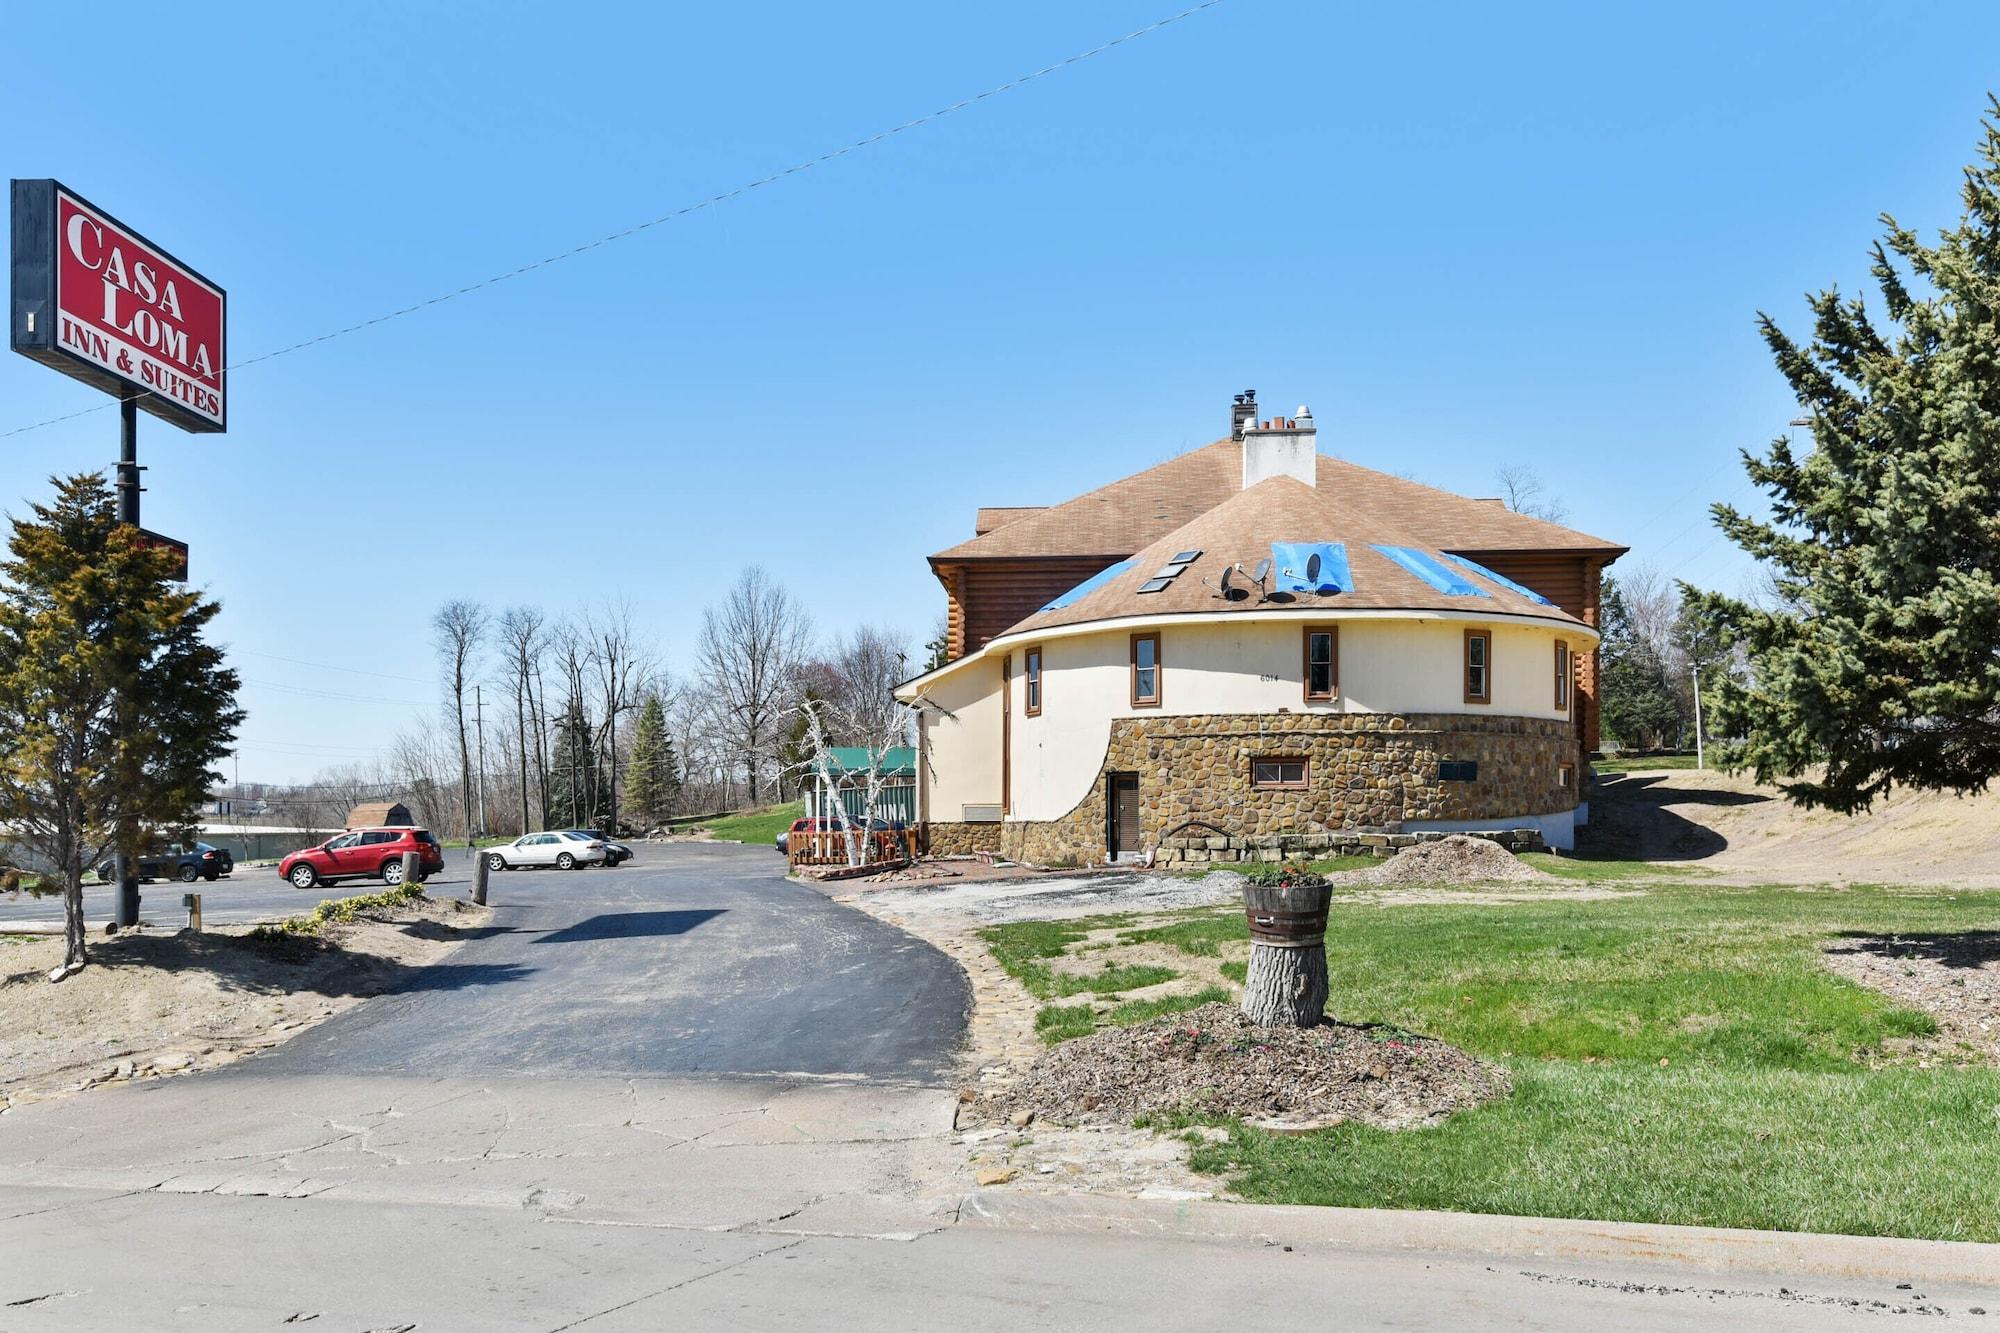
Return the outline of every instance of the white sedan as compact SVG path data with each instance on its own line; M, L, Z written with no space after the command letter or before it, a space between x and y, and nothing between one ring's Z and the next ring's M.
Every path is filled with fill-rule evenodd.
M488 850L484 855L488 871L550 866L567 870L590 864L603 864L606 858L605 842L581 834L568 832L527 833L510 844Z

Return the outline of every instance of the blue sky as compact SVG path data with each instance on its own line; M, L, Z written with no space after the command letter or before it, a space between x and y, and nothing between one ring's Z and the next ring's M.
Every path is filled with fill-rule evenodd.
M368 754L437 698L425 619L449 596L560 607L625 599L675 667L688 667L700 607L753 560L795 585L829 631L865 619L926 633L943 604L922 557L968 535L976 505L1054 502L1222 434L1231 393L1254 385L1268 410L1311 404L1325 451L1478 495L1504 463L1536 466L1579 526L1672 573L1735 589L1747 571L1703 519L1707 502L1748 494L1734 452L1781 431L1794 410L1753 329L1760 307L1799 328L1806 290L1861 284L1879 211L1927 230L1951 222L2000 44L2000 11L1988 4L1359 5L1227 0L1215 8L1017 91L742 198L462 299L244 370L233 379L229 434L195 437L142 417L146 525L186 539L246 679L242 777L289 781ZM1173 12L1167 1L1001 5L212 5L161 28L152 7L97 5L87 26L50 4L9 12L9 49L25 54L2 156L10 176L56 176L227 286L236 360L348 325L650 218L952 102ZM115 459L116 412L110 409L3 440L0 499L16 514L47 477ZM14 355L0 359L0 432L99 404L97 391Z

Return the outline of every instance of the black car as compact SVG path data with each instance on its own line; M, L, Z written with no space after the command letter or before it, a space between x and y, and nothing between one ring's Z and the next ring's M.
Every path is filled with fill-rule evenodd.
M632 848L624 844L612 841L603 831L590 829L573 829L564 831L604 842L606 854L604 864L608 867L615 866L634 855Z
M221 876L233 873L233 856L229 851L199 841L187 846L174 846L140 855L137 865L138 877L142 880L176 879L189 884L203 879L212 882ZM96 875L101 882L110 883L116 879L115 858L106 858L96 866Z

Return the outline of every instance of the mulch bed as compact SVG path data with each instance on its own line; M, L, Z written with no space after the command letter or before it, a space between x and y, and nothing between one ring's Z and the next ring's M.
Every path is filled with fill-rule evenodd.
M1892 1043L1890 1048L1959 1065L2000 1063L2000 932L1980 931L1881 937L1847 936L1825 946L1825 963L1840 976L1884 994L1903 1005L1929 1013L1939 1025L1936 1036Z
M1197 1113L1319 1123L1350 1121L1396 1130L1439 1123L1452 1113L1505 1095L1512 1089L1506 1072L1445 1043L1382 1027L1360 1027L1327 1022L1311 1029L1259 1028L1247 1022L1232 1004L1219 1002L1131 1027L1109 1028L1064 1043L1048 1052L984 1109L1000 1120L1025 1112L1060 1123L1124 1120L1146 1113Z

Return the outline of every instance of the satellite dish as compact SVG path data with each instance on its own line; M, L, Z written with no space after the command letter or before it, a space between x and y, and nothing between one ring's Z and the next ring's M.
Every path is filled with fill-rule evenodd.
M1234 590L1233 577L1235 571L1231 568L1225 568L1222 573L1220 581L1220 587L1223 597L1228 598Z
M1318 585L1322 562L1319 553L1312 553L1307 560L1305 582L1312 585Z
M1272 561L1267 558L1259 561L1252 576L1253 581L1260 585L1264 584L1270 572Z

